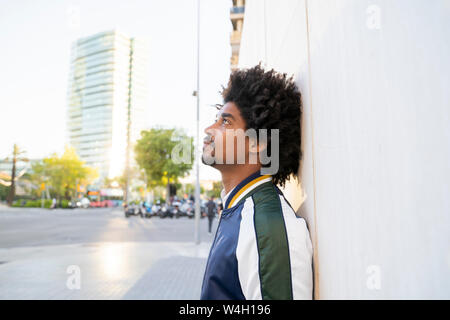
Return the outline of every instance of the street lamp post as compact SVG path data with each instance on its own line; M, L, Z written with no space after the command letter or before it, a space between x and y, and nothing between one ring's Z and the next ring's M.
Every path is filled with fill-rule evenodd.
M199 163L200 159L199 154L199 144L200 146L199 137L199 102L200 98L199 95L200 63L200 1L202 0L197 0L197 86L196 90L197 106L196 129L196 139L195 152L196 174L195 202L195 243L200 245L200 232L199 228L200 222L200 194L199 171Z

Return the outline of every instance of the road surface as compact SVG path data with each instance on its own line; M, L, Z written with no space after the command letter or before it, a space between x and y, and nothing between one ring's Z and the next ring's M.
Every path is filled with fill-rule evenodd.
M201 245L194 245L194 220L185 218L163 219L158 218L144 219L137 216L126 218L120 209L57 209L53 210L34 208L8 208L1 206L0 211L0 299L199 299L201 283L209 249L214 236L207 233L207 219L201 219ZM213 227L217 227L216 220Z

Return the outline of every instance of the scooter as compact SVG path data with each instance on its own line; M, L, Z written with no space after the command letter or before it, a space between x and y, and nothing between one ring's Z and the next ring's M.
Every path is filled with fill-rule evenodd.
M132 215L138 215L142 218L143 217L143 213L141 212L140 208L136 207L136 205L134 204L130 205L126 205L124 209L125 209L125 217L128 218Z
M179 202L174 202L172 208L172 213L177 219L181 217L186 215L185 212L182 211L180 207L181 207L181 203Z
M160 211L160 217L161 219L166 218L168 217L173 218L173 213L171 209L167 204L163 204Z

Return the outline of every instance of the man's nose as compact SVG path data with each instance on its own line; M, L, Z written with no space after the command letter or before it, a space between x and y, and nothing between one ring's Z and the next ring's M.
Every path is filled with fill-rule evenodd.
M205 128L204 133L207 134L207 135L212 137L214 134L214 124L210 125L209 127Z

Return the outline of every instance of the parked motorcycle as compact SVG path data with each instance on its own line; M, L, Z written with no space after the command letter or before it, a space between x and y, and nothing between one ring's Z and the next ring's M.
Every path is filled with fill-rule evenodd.
M187 203L188 205L186 209L186 216L191 219L195 217L195 202L189 200ZM200 208L200 218L204 218L206 215L206 207L203 205L201 205Z
M133 204L127 205L127 203L124 207L125 215L126 218L128 218L133 215L138 215L142 218L143 217L143 213L141 212L141 208L136 205L137 204Z
M181 217L186 215L186 213L181 210L182 205L181 202L177 201L174 201L172 204L171 209L172 213L177 219Z
M173 212L170 207L167 203L166 203L161 206L160 214L159 214L161 219L166 218L168 217L173 218Z
M160 215L161 207L162 206L158 203L156 203L152 205L150 209L150 212L146 214L146 217L150 218L153 217Z

